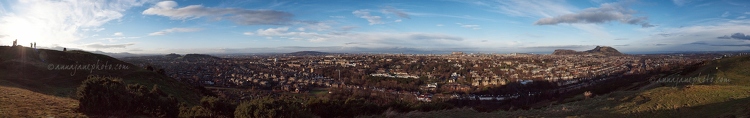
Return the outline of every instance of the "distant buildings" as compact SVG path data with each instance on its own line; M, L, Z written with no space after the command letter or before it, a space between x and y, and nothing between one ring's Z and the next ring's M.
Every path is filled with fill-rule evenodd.
M167 74L177 79L191 81L196 84L225 87L248 87L293 92L303 92L313 87L328 87L338 89L369 89L386 93L397 94L410 94L417 91L399 90L376 84L362 85L346 82L353 76L385 77L396 80L420 80L426 82L419 86L419 90L428 91L417 95L417 100L426 102L434 100L430 94L441 93L471 93L483 88L505 86L509 84L529 85L537 83L552 82L558 86L566 86L560 91L569 91L593 85L586 80L603 80L623 75L644 73L669 67L680 67L713 58L712 56L698 57L689 57L681 55L647 55L635 56L597 57L574 55L546 55L524 54L513 55L479 54L466 55L462 52L453 52L449 55L412 55L390 54L370 54L364 55L358 54L331 56L253 56L223 59L208 58L188 59L155 57L139 59L135 62L154 64L167 70ZM478 95L470 99L493 100L500 100L511 99L519 95L489 96ZM441 94L436 94L436 98L440 98Z
M463 55L465 53L461 52L453 52L450 54L455 55Z

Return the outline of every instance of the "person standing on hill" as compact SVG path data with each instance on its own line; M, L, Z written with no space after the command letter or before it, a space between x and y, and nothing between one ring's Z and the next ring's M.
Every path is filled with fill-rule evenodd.
M13 43L12 47L15 47L17 44L17 39L13 41Z

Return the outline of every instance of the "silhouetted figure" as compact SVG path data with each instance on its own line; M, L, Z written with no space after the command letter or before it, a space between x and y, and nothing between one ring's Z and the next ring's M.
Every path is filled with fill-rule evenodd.
M67 51L66 50L66 48L63 48L63 52Z
M29 48L33 48L33 43L30 43Z
M15 47L17 44L17 39L13 41L13 43L12 47Z
M34 49L35 48L37 48L37 45L35 41L33 44Z

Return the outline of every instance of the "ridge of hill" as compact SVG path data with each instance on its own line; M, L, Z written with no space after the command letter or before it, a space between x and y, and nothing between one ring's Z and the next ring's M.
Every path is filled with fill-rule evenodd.
M288 53L286 54L297 55L317 55L324 54L328 54L330 53L315 51L299 51L297 52Z
M16 47L0 46L0 86L5 87L9 87L27 90L31 92L22 92L27 93L48 95L48 97L58 97L66 99L75 99L75 94L76 90L81 84L85 80L89 78L105 78L120 79L127 84L141 84L149 87L156 85L165 93L174 95L177 100L192 105L197 104L201 98L200 92L193 87L166 76L105 55L76 50L68 51L62 51L43 49L37 49L25 47ZM26 106L29 107L41 107L39 106ZM33 96L31 94L23 96ZM16 108L19 109L28 109L26 108Z
M556 50L551 54L556 55L590 55L588 54L595 55L614 56L619 56L624 55L617 50L611 47L607 46L598 46L593 49L585 51L579 52L573 50L565 49L558 49Z
M184 59L219 59L221 58L205 54L187 54L181 57Z

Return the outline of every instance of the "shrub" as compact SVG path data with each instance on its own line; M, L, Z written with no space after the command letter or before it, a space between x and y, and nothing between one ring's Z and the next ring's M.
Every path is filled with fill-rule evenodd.
M236 107L236 105L232 104L228 101L216 97L208 96L207 97L203 97L200 102L200 106L188 107L182 106L180 110L180 117L203 117L222 118L226 118L233 117L234 115L234 111Z
M77 88L77 97L79 101L79 109L85 113L92 113L106 115L114 115L120 113L125 113L128 115L146 115L158 117L176 117L179 112L178 101L173 96L164 94L156 85L149 91L144 85L136 84L125 85L120 79L98 78L91 78L84 81L82 85Z
M310 113L302 108L301 103L297 102L287 99L274 99L270 97L265 97L241 103L236 109L234 113L236 118L259 118L263 117L274 118L289 118L308 117L312 117Z

